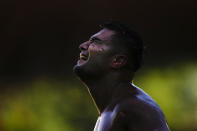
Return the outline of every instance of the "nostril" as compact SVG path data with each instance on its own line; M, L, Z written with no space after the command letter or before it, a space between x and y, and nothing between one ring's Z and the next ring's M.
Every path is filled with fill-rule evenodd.
M80 50L87 50L88 49L88 45L85 41L84 43L82 43L79 47Z
M83 46L79 46L79 48L82 52L83 51L87 49Z
M82 43L79 47L80 50L84 50L82 46Z

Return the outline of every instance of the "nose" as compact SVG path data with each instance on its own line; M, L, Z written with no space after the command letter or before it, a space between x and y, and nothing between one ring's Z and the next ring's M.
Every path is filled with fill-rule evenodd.
M85 43L80 44L79 48L82 52L83 51L87 50L89 46L88 42L83 42Z

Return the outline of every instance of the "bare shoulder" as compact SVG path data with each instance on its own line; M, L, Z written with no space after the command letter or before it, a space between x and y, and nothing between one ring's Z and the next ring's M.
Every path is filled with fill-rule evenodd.
M124 99L124 100L120 102L120 106L119 109L121 110L125 110L127 112L133 112L138 113L142 114L141 113L145 115L145 114L148 115L153 113L156 114L163 114L160 108L156 102L147 94L141 89L137 87L135 87L136 89L136 93L134 94L132 94Z
M167 125L165 117L161 109L155 101L147 94L142 90L139 88L135 86L136 90L136 93L129 96L122 100L118 105L118 114L117 119L121 118L121 120L124 116L125 121L131 130L145 130L163 131L167 131L169 130Z

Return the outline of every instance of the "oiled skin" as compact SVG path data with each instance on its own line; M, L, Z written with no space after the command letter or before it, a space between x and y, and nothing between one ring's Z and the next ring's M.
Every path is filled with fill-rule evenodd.
M153 101L153 99L140 89L139 88L134 86L132 84L130 88L135 88L135 92L125 92L125 95L120 98L119 98L110 104L103 112L98 118L97 122L95 126L94 131L169 131L165 118L161 110L157 104Z
M81 51L79 56L81 56L74 67L74 71L80 79L86 86L97 108L99 115L94 131L167 131L169 130L167 126L165 118L161 110L157 104L144 92L139 88L130 83L133 79L135 72L126 68L126 64L129 60L127 55L121 52L120 47L117 47L112 40L116 32L105 28L90 37L90 39L83 43L79 47Z

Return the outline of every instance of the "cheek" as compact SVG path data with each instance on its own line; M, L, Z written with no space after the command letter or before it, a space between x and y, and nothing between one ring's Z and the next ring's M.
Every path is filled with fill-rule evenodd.
M93 44L89 46L89 55L94 55L92 54L100 53L104 51L104 48L103 47L99 47Z

